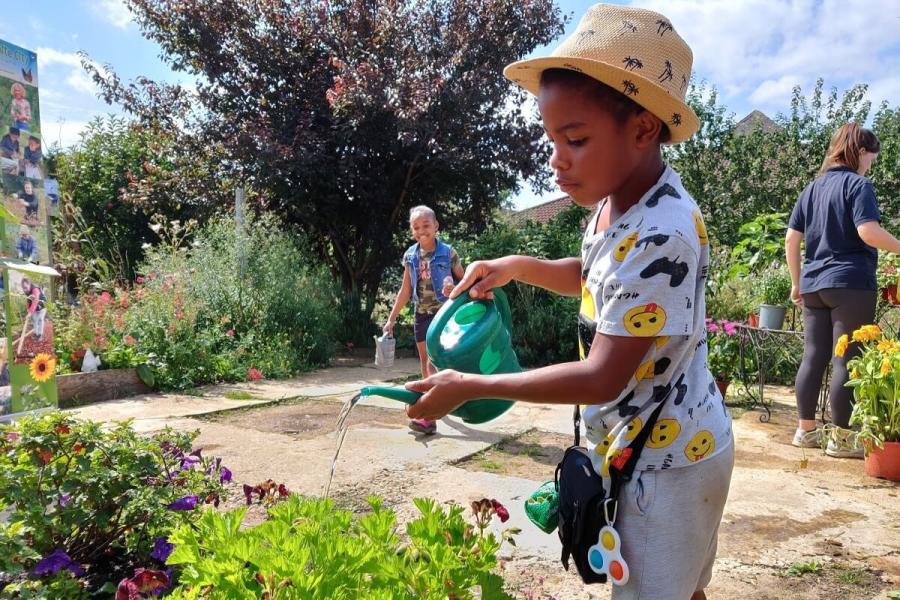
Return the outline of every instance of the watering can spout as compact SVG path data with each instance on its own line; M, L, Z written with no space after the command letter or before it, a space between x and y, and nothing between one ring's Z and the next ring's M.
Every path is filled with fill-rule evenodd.
M416 403L422 394L414 391L408 390L402 387L374 386L367 386L362 388L360 394L363 396L379 396L402 402L411 405Z

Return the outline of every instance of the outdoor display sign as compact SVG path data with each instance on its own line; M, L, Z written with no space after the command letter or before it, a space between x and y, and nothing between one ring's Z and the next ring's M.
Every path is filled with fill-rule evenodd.
M0 201L0 249L5 320L5 338L0 346L0 420L19 413L58 406L55 379L56 356L54 350L52 308L48 297L54 277L60 275L51 266L49 216L54 213L59 194L56 181L46 173L43 156L45 145L40 131L37 60L36 53L0 40Z

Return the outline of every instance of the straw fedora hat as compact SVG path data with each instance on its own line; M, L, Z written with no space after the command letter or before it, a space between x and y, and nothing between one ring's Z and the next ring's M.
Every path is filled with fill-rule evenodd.
M691 75L692 52L667 18L660 14L649 10L606 4L596 4L589 8L574 33L548 56L514 62L504 69L505 76L536 96L539 92L541 73L549 68L562 68L580 72L600 81L622 93L661 119L671 131L670 144L686 140L699 129L699 121L694 112L684 101Z

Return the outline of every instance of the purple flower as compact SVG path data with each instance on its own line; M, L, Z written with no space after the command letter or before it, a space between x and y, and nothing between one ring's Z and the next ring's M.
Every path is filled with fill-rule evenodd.
M66 505L70 500L72 495L68 494L63 494L59 497L58 502L59 506L62 507Z
M189 455L182 458L181 467L180 467L182 471L191 469L195 465L200 462L200 458L193 455Z
M187 511L195 509L199 501L198 495L191 495L180 498L168 505L168 508L173 511Z
M165 562L174 549L174 544L169 543L166 537L160 537L155 540L153 549L150 554L150 557L165 563Z
M226 467L222 467L220 471L220 483L230 482L232 479L232 472Z
M61 570L69 570L74 576L80 576L85 573L84 569L70 558L63 550L58 548L51 554L41 559L35 567L32 572L35 575L55 574Z

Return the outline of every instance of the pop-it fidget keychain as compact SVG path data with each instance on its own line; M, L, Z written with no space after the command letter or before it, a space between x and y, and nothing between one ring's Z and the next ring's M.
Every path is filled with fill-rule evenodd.
M617 507L615 500L608 499L604 504L604 514L607 524L599 530L597 543L588 549L588 560L590 567L595 573L608 576L613 584L621 586L626 584L629 578L629 569L621 554L621 538L613 526L616 517ZM612 519L610 519L608 510L610 502L614 505Z

